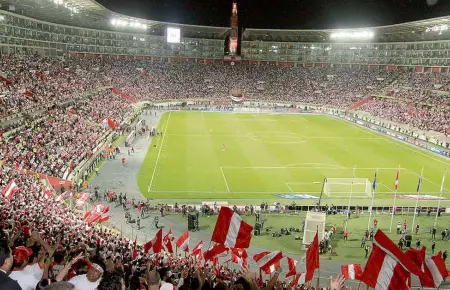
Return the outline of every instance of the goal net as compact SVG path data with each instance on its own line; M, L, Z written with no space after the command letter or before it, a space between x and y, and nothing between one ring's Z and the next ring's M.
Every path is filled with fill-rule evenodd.
M366 178L327 178L325 181L323 191L327 196L343 196L348 197L352 194L352 197L372 197L372 183Z

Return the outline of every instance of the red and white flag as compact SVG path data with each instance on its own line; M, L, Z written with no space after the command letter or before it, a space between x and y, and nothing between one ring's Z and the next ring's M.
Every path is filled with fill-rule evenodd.
M110 220L110 216L106 213L102 213L101 216L98 221L100 223L105 222Z
M189 242L190 238L189 235L189 231L187 231L182 235L180 236L176 242L176 246L185 252L188 252L189 250Z
M192 251L192 255L197 256L201 250L203 246L203 242L201 239L193 249Z
M243 269L247 269L248 267L248 255L245 249L240 249L235 248L231 249L231 258L226 261L223 263L228 263L226 262L230 261L233 263L240 265Z
M306 278L305 276L306 282L307 282L311 281L314 275L315 269L319 268L320 267L319 254L319 247L318 234L317 232L306 253Z
M301 285L302 285L306 283L306 273L299 273L297 274L296 274L294 279L291 284L291 286L296 287L294 286Z
M205 261L211 261L216 262L215 258L219 255L226 251L230 250L227 248L222 244L215 244L215 245L206 251L204 253L204 257Z
M243 221L241 217L231 209L227 207L221 207L219 214L211 240L217 243L223 244L229 248L249 248L253 227Z
M297 274L296 269L297 261L289 257L287 257L288 262L288 266L289 270L285 277L286 278L293 276Z
M163 241L166 248L169 253L173 254L173 251L172 242L174 239L173 234L172 236L172 231L173 230L169 229L168 233L164 236Z
M427 279L420 278L421 286L423 287L438 288L441 283L443 282L444 278L448 276L448 272L446 267L445 262L442 257L442 253L440 252L433 256L426 255L426 249L424 246L421 250L417 250L412 248L408 249L405 254L420 267L424 270L425 276L429 278Z
M399 170L397 170L396 177L394 185L394 190L396 191L398 190L399 178Z
M351 264L349 265L342 265L341 268L342 274L346 280L360 280L363 272L362 268L360 264Z
M378 230L373 239L373 248L364 270L361 280L363 282L367 285L377 290L409 290L410 273L422 279L429 280L425 275L421 268L411 259L393 242L380 230Z
M280 262L283 257L282 252L280 251L269 252L265 251L260 253L253 256L254 261L256 262L259 268L267 274L269 274L273 272L280 264Z
M163 246L162 239L163 241L162 233L162 229L161 227L153 239L144 244L144 252L147 253L148 253L149 250L152 249L154 253L158 253L162 251L163 251Z
M15 182L13 181L15 180L11 180L4 188L2 192L3 195L9 200L11 200L12 196L19 190L19 188Z

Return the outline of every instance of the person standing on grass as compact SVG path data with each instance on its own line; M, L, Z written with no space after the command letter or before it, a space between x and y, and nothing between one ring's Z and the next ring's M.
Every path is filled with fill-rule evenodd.
M367 236L364 234L362 238L361 244L361 248L364 248L365 244L367 240Z
M371 246L367 245L365 247L365 258L367 258L370 251L370 247Z
M223 143L222 147L222 151L225 152L225 144Z
M404 220L403 225L404 230L406 231L407 227L407 222L408 221Z
M432 254L434 254L435 250L435 239L434 241L433 239L431 248L432 250Z
M348 230L346 229L345 228L344 232L343 236L344 235L343 239L346 241L348 240Z
M437 230L436 226L433 226L432 233L432 239L435 239L435 237Z
M374 225L373 230L376 231L377 230L378 220L376 219L374 219L373 223Z
M419 231L420 227L418 223L416 226L415 233L417 235Z

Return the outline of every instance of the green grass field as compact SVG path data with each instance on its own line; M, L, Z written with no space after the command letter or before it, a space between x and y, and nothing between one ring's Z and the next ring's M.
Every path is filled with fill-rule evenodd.
M163 137L154 138L138 175L138 185L143 195L157 200L199 203L208 200L258 204L262 200L280 201L283 205L292 201L272 195L282 193L304 193L315 196L319 196L324 178L351 178L355 166L355 178L366 178L372 181L376 168L378 168L378 186L375 198L375 205L393 205L393 186L397 169L400 164L399 194L414 194L422 166L424 171L424 176L421 193L438 196L444 168L449 168L450 161L440 157L333 117L317 115L284 115L183 112L170 112L163 115L158 127L164 133ZM348 205L348 194L340 195L336 194L328 197L326 202L341 205ZM370 198L363 194L354 194L358 205L370 204ZM450 178L447 178L443 196L450 198ZM397 204L406 205L414 205L416 201L407 199L398 199ZM436 205L438 201L419 201L423 205ZM314 200L301 200L296 203L312 204ZM450 202L442 201L442 205L450 205Z

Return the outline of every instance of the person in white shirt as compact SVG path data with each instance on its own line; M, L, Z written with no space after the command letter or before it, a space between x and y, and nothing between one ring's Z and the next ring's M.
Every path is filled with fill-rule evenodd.
M17 281L22 289L23 290L35 290L36 286L39 282L41 278L36 276L35 273L30 270L31 268L27 269L30 271L26 272L24 270L28 263L28 259L33 253L32 249L23 246L19 246L13 250L13 259L14 257L13 269L9 277L12 279Z
M105 266L102 262L98 261L99 262L92 263L91 266L86 274L76 276L69 280L68 282L74 285L76 289L85 290L95 290L99 284L102 276L105 270Z

